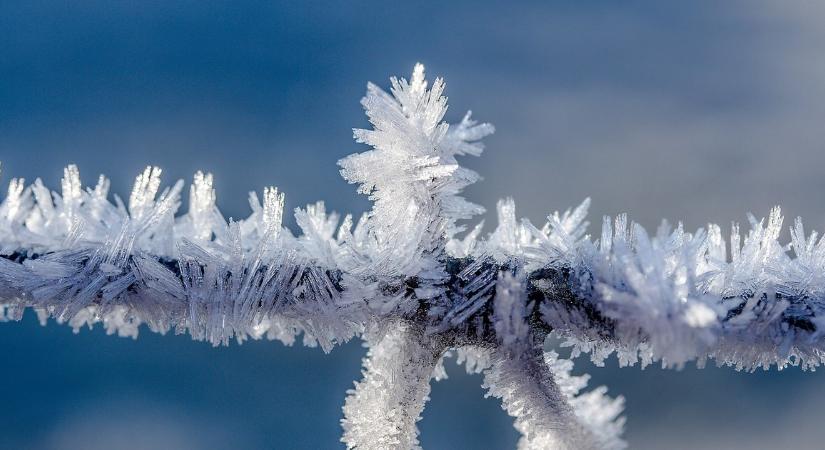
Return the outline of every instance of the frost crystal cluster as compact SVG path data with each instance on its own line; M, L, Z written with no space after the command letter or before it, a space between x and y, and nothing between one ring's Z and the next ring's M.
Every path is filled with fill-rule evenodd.
M743 234L735 224L727 242L716 224L692 233L664 224L652 235L623 216L604 218L600 235L587 235L587 201L565 214L553 213L541 228L516 217L512 199L498 202L499 227L483 238L480 224L467 233L460 222L483 211L459 194L479 177L458 164L456 157L482 153L481 139L493 132L492 125L473 122L469 113L456 125L442 121L447 108L441 78L428 87L423 66L417 64L410 80L392 78L390 94L371 84L362 103L374 128L355 131L355 139L371 149L340 160L341 174L374 202L372 210L357 220L326 212L322 202L295 211L301 234L297 237L282 225L284 196L272 187L250 195L251 216L244 220L227 222L217 209L212 176L198 172L189 190L189 211L178 214L184 182L161 189L161 169L151 167L138 176L127 203L108 193L109 181L101 176L96 186L83 189L77 167L66 167L60 193L49 191L38 178L32 185L14 178L0 209L0 319L17 320L31 307L45 324L49 317L78 329L101 321L108 333L136 337L140 324L155 332L187 333L216 345L265 337L291 344L300 336L305 344L329 351L334 345L359 336L368 344L362 379L348 393L341 422L348 449L419 448L417 423L429 394L430 380L444 378L443 358L453 354L471 372L482 373L487 395L499 398L522 435L518 448L622 448L622 399L606 397L604 387L584 392L588 377L571 375L572 362L544 349L545 338L552 335L578 355L585 351L598 365L615 352L621 365L658 363L677 368L692 360L703 366L707 360L745 370L796 365L813 369L825 360L821 330L825 323L825 242L796 220L787 246L777 241L784 220L776 208L765 221L749 217L750 230Z

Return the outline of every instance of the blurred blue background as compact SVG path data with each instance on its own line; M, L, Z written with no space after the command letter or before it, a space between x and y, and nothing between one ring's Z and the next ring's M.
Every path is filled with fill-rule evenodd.
M57 188L64 164L78 163L84 182L92 184L101 172L112 177L114 193L128 194L133 177L147 164L162 165L167 183L205 169L215 174L220 208L229 216L247 216L246 192L274 183L287 193L287 210L323 198L331 209L359 213L369 204L339 177L334 161L361 148L351 140L351 128L367 126L358 101L368 79L386 87L389 75L407 76L416 60L426 63L430 76L445 76L452 122L472 107L476 117L498 126L482 159L462 161L486 177L466 195L491 210L500 196L514 196L521 214L541 223L546 214L593 196L592 219L624 211L649 228L662 219L683 220L688 228L744 220L747 210L763 216L773 204L783 204L787 216L804 215L810 228L825 229L824 191L825 7L813 1L736 1L724 2L480 2L360 2L24 2L0 1L0 148L4 185L11 176L38 177ZM341 448L339 421L345 391L358 376L364 349L356 341L325 355L320 351L260 341L216 349L185 337L144 334L136 341L107 336L99 329L73 336L69 327L41 326L29 315L20 323L0 324L0 396L0 447L19 449L132 449ZM612 394L626 395L630 448L821 448L825 439L825 378L795 369L743 375L729 369L616 369L615 359L598 369L579 357L576 370L593 374L592 385L607 384ZM436 384L421 427L423 446L430 449L513 448L518 437L497 401L483 398L479 379L450 364L451 379Z

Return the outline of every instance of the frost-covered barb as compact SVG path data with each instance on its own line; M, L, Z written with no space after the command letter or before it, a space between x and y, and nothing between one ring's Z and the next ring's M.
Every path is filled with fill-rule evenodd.
M749 217L750 231L743 234L734 224L728 244L716 224L692 233L663 224L653 236L623 216L605 219L595 240L586 232L589 200L565 214L553 213L541 229L516 216L513 200L498 202L499 227L483 238L481 223L466 234L462 222L483 211L458 195L479 176L457 163L456 156L481 154L481 139L494 131L491 125L474 123L469 113L458 125L442 121L447 107L440 78L429 87L422 66L417 64L410 80L392 78L390 94L371 84L362 102L374 129L354 131L356 140L372 148L339 161L342 175L375 203L372 210L357 221L326 212L322 202L294 211L301 233L298 237L282 226L284 196L272 187L250 195L251 216L244 220L227 222L217 208L212 175L198 172L190 189L189 211L178 215L184 183L161 189L161 169L150 167L138 176L127 205L118 196L108 199L109 181L101 176L94 188L82 188L78 168L66 167L60 193L49 191L38 178L31 186L14 178L0 207L0 320L19 320L30 307L45 324L49 317L78 329L101 321L108 333L136 337L140 324L155 332L187 333L216 345L265 337L291 345L297 337L328 352L334 345L361 336L370 348L364 362L364 379L348 392L342 423L347 448L418 448L417 423L428 396L430 378L444 378L443 358L455 353L468 371L482 373L488 395L498 397L522 434L519 448L622 448L622 399L607 398L604 387L582 393L588 377L571 375L572 362L544 349L546 336L556 336L577 355L585 351L597 365L615 351L621 365L660 363L677 369L692 360L703 366L708 360L746 370L794 365L812 370L825 360L825 242L796 222L788 245L778 243L783 219L777 207L765 221Z

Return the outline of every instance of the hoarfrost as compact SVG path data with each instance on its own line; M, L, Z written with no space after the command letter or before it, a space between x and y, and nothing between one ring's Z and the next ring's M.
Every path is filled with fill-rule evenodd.
M373 209L358 220L327 211L322 201L294 211L301 234L297 236L282 226L284 195L272 186L249 196L251 216L241 221L226 220L218 209L212 174L197 172L190 188L189 211L178 216L184 182L163 188L160 168L149 167L137 177L127 204L109 196L109 180L101 175L95 187L83 188L77 166L66 167L60 193L49 191L41 180L12 179L0 209L0 320L17 320L31 307L44 324L49 317L78 329L101 322L108 333L136 337L142 325L151 331L184 333L216 345L266 337L290 345L298 339L327 351L354 337L362 337L369 347L363 378L350 392L344 407L343 440L349 448L417 448L417 425L433 379L445 378L441 359L453 351L469 372L482 373L488 394L499 398L522 435L520 448L622 448L622 400L606 397L603 387L581 394L587 377L570 375L572 362L542 349L547 335L557 336L576 356L586 352L597 365L614 352L622 365L659 363L672 368L711 360L743 370L798 365L812 370L825 359L822 331L825 321L825 241L816 233L806 234L800 219L793 224L790 244L778 243L783 219L777 207L763 221L749 216L750 231L743 235L735 223L728 243L716 224L692 233L665 223L652 235L623 215L604 219L596 241L586 232L589 199L567 213L552 213L542 228L517 218L513 199L498 202L498 228L484 237L481 223L464 235L465 221L484 211L459 195L479 176L458 164L458 155L479 156L493 126L473 121L469 112L458 125L442 121L448 107L441 78L429 85L419 63L409 80L392 78L389 94L371 83L362 102L373 128L354 131L355 140L371 148L339 161L342 176L373 201Z

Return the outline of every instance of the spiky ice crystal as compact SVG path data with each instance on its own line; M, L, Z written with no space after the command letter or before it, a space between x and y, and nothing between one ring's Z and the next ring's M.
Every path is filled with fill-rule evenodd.
M487 395L498 397L522 434L518 448L622 448L622 399L607 398L603 387L582 394L588 377L571 375L572 362L542 347L551 334L578 353L586 352L597 365L614 352L622 365L659 363L676 369L691 360L702 366L708 360L746 370L794 365L813 369L825 360L821 335L825 294L825 243L814 233L808 236L797 219L787 246L777 242L783 222L778 208L764 221L750 217L750 231L743 236L734 224L728 247L717 224L691 233L664 224L652 236L622 215L605 219L596 241L586 234L588 200L570 212L551 214L542 229L516 217L512 199L498 202L499 227L483 239L480 224L467 233L460 222L484 211L458 195L479 176L458 164L456 156L482 154L481 139L493 132L493 126L473 121L469 113L456 125L442 121L447 108L442 79L429 86L419 63L409 80L392 78L390 94L370 83L362 103L374 129L354 131L356 140L372 149L340 160L341 174L374 202L372 210L357 221L326 212L322 201L294 212L302 234L295 236L281 224L285 197L274 188L250 194L251 215L246 220L227 222L217 209L212 175L198 172L190 188L190 210L178 216L183 181L161 190L160 169L151 167L138 176L127 205L116 196L109 200L109 181L102 175L94 188L82 188L77 167L66 167L60 193L50 192L38 178L32 185L13 179L0 212L0 319L17 320L31 307L45 325L49 317L78 329L101 321L108 333L136 337L141 324L154 332L187 333L216 345L265 337L291 344L300 336L305 344L329 351L334 345L359 336L369 345L363 377L348 394L342 424L348 449L418 448L417 423L428 396L430 379L444 377L442 359L454 353L470 372L482 372Z

